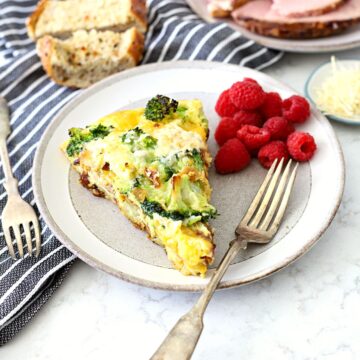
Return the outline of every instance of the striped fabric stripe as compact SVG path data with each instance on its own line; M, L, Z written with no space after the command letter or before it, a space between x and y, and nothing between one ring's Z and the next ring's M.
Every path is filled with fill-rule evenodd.
M57 86L44 74L33 44L27 37L25 26L25 19L33 10L36 4L36 0L3 0L0 4L0 94L6 98L10 107L12 132L8 139L8 147L14 174L19 180L19 191L25 199L36 207L31 183L32 163L39 139L54 115L72 98L80 92ZM223 23L206 24L191 11L184 0L149 0L149 27L146 40L146 48L143 63L166 61L173 61L181 59L219 61L247 66L260 69L270 65L281 57L281 53L265 48L247 39ZM21 260L13 261L7 254L3 233L0 225L0 345L6 343L30 320L61 283L75 256L56 239L39 214L42 230L42 251L39 259L31 258L27 255ZM2 168L0 166L0 208L5 206L6 198Z

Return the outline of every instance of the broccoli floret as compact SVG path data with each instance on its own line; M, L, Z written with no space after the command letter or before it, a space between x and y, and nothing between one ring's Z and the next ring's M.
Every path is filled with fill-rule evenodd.
M191 153L190 151L187 153L190 153L193 159L195 167L199 170L202 170L204 165L203 162L203 160L200 151L197 149L192 149Z
M141 128L137 127L125 133L121 136L121 140L123 143L131 146L131 151L133 152L137 150L150 149L156 148L155 147L157 143L157 139L151 136L146 134Z
M158 95L147 102L145 110L145 118L152 121L156 121L164 119L166 115L169 115L177 111L178 106L178 102L175 100L163 95Z
M135 128L123 134L121 138L122 142L126 144L133 145L139 138L142 134L144 134L143 130L138 127L135 127Z
M76 155L83 150L84 143L89 142L95 139L102 138L106 137L110 132L111 127L108 127L100 124L95 127L87 129L77 128L73 128L69 129L70 140L66 149L68 155L72 157Z
M176 172L177 171L173 168L169 166L166 166L165 164L164 169L165 179L163 180L167 181L172 178L172 177Z
M145 199L141 206L145 214L151 218L153 218L154 212L163 217L169 218L175 221L184 221L187 225L191 225L199 221L208 221L213 218L217 215L215 209L210 209L206 211L202 212L189 210L184 212L178 211L166 211L158 202L152 201Z
M98 138L103 138L109 134L110 130L112 127L108 127L101 124L100 124L94 128L91 128L89 129L90 133L91 134L93 139Z
M159 203L154 201L150 201L146 199L145 199L141 206L143 210L146 215L152 218L154 213L156 213L162 216L165 212L165 211Z
M166 208L170 211L178 211L183 214L187 214L186 218L187 217L204 214L211 214L215 212L215 208L208 203L208 199L204 191L204 185L199 181L191 181L188 175L184 175L180 177L182 178L177 177L175 182L174 180L169 188L168 197L166 201Z
M140 188L142 184L143 178L143 176L141 175L137 177L136 177L133 183L133 188Z
M170 156L161 157L156 159L158 168L161 176L162 181L166 182L171 179L173 175L180 173L183 169L189 167L193 167L200 171L204 171L204 164L200 150L194 148L194 149L179 152L174 154Z
M151 149L155 148L155 147L157 143L157 139L154 138L150 136L147 136L142 139L142 143L145 149Z
M177 111L176 111L182 119L185 119L186 115L186 111L188 110L187 107L183 106L178 106Z
M151 191L145 184L141 184L141 187L147 189L147 197L141 206L146 215L153 217L153 214L156 213L163 217L170 218L174 220L181 220L188 226L200 221L207 221L217 215L216 209L211 205L208 202L207 196L203 193L203 185L199 182L192 182L187 175L183 175L180 179L179 176L174 182L166 184L166 191L162 192L161 196L155 191Z

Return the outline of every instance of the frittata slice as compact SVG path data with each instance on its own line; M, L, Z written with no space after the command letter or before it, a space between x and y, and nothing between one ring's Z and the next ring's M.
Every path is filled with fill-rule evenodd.
M207 221L216 215L216 209L209 203L211 190L208 180L208 170L211 160L206 141L208 136L208 123L199 100L185 100L177 102L164 96L157 96L149 101L146 108L121 111L108 115L86 128L73 128L69 130L69 139L62 145L62 149L74 168L80 175L80 182L97 196L102 196L115 202L123 213L134 225L147 232L151 240L164 247L168 256L175 268L185 275L197 275L204 276L214 257L214 247L212 231Z

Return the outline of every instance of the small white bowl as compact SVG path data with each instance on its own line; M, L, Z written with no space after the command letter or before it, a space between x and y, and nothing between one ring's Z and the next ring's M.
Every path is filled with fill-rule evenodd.
M310 75L305 85L305 94L308 99L316 106L317 106L315 99L316 95L315 96L316 91L327 78L331 75L332 69L332 62L327 62L314 69L314 70ZM332 114L324 114L330 119L339 122L351 125L360 125L360 116L354 119L354 118L339 117L339 116ZM338 63L345 67L348 65L349 67L360 66L360 60L338 60Z

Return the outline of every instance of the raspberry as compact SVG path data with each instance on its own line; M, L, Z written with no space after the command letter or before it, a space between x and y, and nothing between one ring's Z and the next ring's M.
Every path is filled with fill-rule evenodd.
M269 119L269 118L282 115L282 100L279 94L275 92L268 92L270 93L266 93L266 96L264 102L261 107L260 110L265 119Z
M265 128L261 128L254 126L249 125L245 125L237 131L237 138L242 141L246 148L250 151L258 149L270 141L271 135L269 131Z
M259 151L258 155L258 159L261 165L266 168L270 168L274 160L276 159L280 160L282 157L286 162L289 158L289 155L286 144L282 141L273 141L263 146Z
M265 93L262 89L261 86L253 82L247 81L240 81L242 82L237 82L232 85L229 91L229 95L231 100L235 106L242 110L254 110L260 107L263 103L265 99Z
M257 84L258 85L259 85L257 81L256 80L251 78L246 77L242 80L245 81Z
M272 141L273 140L286 140L289 135L290 134L295 131L294 127L289 121L282 117L273 117L269 119L263 124L264 128L268 129L271 134Z
M312 135L308 133L300 132L295 132L288 136L287 143L288 150L292 158L300 162L304 162L310 160L313 156L317 148L315 141Z
M259 127L261 127L263 122L261 117L258 113L254 112L240 110L234 115L234 119L240 123L242 127L242 125L251 125Z
M221 174L225 174L230 173L237 172L243 169L250 164L251 158L248 152L242 142L235 138L227 141L219 150L215 158L215 163L216 171Z
M310 105L306 99L298 95L294 95L283 101L283 116L288 120L294 123L301 123L305 122L310 115Z
M225 117L223 118L222 118L218 125L214 135L215 139L220 146L222 145L228 140L236 137L236 133L237 131L242 125L239 121L233 118L229 117Z
M231 102L229 95L229 90L224 90L220 95L215 106L215 109L219 116L223 117L228 116L230 117L234 115L238 110L235 105Z

